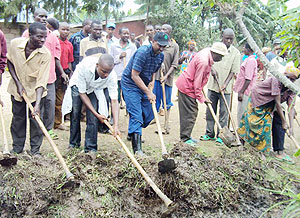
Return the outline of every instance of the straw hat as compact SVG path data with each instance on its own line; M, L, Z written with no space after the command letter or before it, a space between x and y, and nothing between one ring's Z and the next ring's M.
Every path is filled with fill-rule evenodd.
M228 54L228 52L227 48L225 44L221 42L215 42L210 49L213 52L224 56L224 55Z

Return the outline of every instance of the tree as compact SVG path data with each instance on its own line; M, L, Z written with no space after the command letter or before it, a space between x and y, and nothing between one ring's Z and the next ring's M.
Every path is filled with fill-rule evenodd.
M118 18L118 15L120 15L119 8L123 5L124 1L122 0L102 0L102 6L101 10L102 10L105 17L105 22L107 25L107 21L113 14L114 18Z
M192 7L184 1L176 1L172 7L172 10L168 9L170 5L163 6L149 17L149 21L153 24L161 24L168 23L173 27L172 36L176 41L181 48L186 47L188 41L192 39L196 41L198 48L202 48L207 46L212 43L212 39L213 41L219 33L219 31L213 32L213 37L210 37L209 32L204 26L203 28L203 22L201 18L195 14L195 8Z
M17 15L23 10L25 10L26 14L26 23L28 26L29 12L32 12L33 14L34 9L37 5L38 4L37 0L10 0L4 3L4 9L3 16L6 22L11 19L13 24L14 22L15 24L17 17Z
M290 61L293 61L296 67L299 66L300 62L300 34L299 36L300 28L300 7L287 11L286 15L282 18L285 24L282 29L276 36L281 37L283 47L283 51L282 52L288 51L290 57Z
M134 2L137 4L141 5L135 14L139 15L144 14L146 14L146 25L150 24L149 23L149 17L151 13L155 14L156 13L160 10L167 5L168 6L170 5L169 2L170 4L169 0L163 0L165 1L157 0L135 0ZM168 11L167 9L166 11Z
M78 1L76 0L62 0L64 1L58 0L44 0L44 8L49 11L52 12L54 12L54 16L59 20L63 20L69 22L71 17L75 16L74 15L74 12L78 5Z

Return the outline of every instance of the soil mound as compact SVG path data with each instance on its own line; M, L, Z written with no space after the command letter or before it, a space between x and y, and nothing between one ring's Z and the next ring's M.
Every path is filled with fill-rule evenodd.
M0 168L0 217L128 217L160 217L164 207L163 203L134 167L122 151L100 151L96 158L87 155L78 150L74 150L64 155L72 173L76 175L76 180L80 181L78 187L67 188L63 186L65 179L62 169L55 157L50 156L35 159L25 155L18 155L18 165L11 168ZM283 180L278 181L267 177L267 170L271 168L284 175L284 171L271 161L262 161L258 155L244 147L225 152L217 159L208 157L198 152L196 148L190 147L177 143L169 154L176 160L177 168L172 172L161 175L158 171L157 162L149 157L138 160L145 170L157 185L168 197L179 205L177 210L170 217L233 217L257 217L267 208L283 198L261 189L260 187L279 190L290 181L291 175L286 175Z

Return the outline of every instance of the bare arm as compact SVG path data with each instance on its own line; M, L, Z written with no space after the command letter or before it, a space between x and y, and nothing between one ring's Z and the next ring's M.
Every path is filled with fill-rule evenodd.
M294 106L294 105L291 106L292 102L293 104L293 99L292 98L290 99L289 97L287 104L288 102L288 107L291 108L289 114L288 112L289 124L289 129L290 135L292 135L293 137L294 133L294 120L296 113Z
M135 83L147 96L150 102L151 101L155 101L156 98L152 91L148 88L140 77L139 74L141 73L133 69L132 72L131 77L132 79ZM155 78L155 72L152 76L152 81L153 83L153 78Z
M65 82L69 82L67 81L69 80L67 75L64 71L62 67L59 59L55 58L55 65L56 69L60 72L61 76L65 81Z
M234 72L232 71L231 71L224 82L225 83L221 86L221 90L224 91L227 87L229 83L233 77L234 76Z

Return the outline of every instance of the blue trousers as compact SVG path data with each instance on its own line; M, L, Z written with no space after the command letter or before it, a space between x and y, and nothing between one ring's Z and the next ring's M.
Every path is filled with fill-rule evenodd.
M155 82L153 92L156 96L156 108L158 112L161 104L164 108L163 97L163 93L161 84L159 80L155 80ZM173 104L171 101L172 91L172 87L167 85L165 85L166 101L167 106L167 110L169 110Z
M69 143L71 147L80 147L81 137L80 124L81 110L83 102L82 101L79 94L77 86L72 86L72 110L71 115L70 136ZM97 142L98 120L92 112L87 108L86 111L87 125L85 135L85 144L84 148L85 152L93 151L97 151ZM88 96L94 108L97 110L98 106L98 101L93 91L92 93L88 94Z
M127 88L126 85L121 84L124 99L126 104L126 108L130 116L129 121L128 134L137 133L141 135L142 135L142 128L146 128L153 119L154 115L152 110L152 106L146 95L140 89L136 88Z

